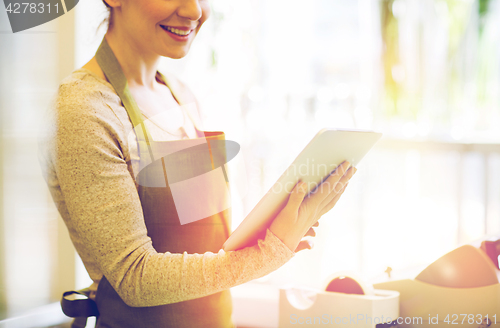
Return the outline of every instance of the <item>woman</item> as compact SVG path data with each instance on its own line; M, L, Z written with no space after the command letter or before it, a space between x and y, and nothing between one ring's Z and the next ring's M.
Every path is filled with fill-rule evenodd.
M189 91L180 81L156 72L160 57L181 58L186 55L197 33L209 15L209 0L104 0L110 11L109 28L95 57L80 69L76 70L61 83L57 97L53 137L47 145L46 178L55 202L67 226L74 245L94 283L91 287L90 298L95 300L99 311L97 327L233 327L229 288L265 275L277 269L308 244L300 240L307 235L313 235L318 219L335 205L355 171L347 162L343 163L314 194L305 197L305 186L299 183L293 190L286 205L255 245L235 251L225 252L220 248L228 236L230 220L228 209L188 224L180 224L168 179L165 187L151 186L140 182L152 178L137 173L152 144L166 141L162 145L177 147L180 143L206 138L209 144L223 139L223 134L201 132L182 105L197 102ZM180 158L172 158L169 164L193 173L203 164ZM160 122L143 121L159 114L166 119Z

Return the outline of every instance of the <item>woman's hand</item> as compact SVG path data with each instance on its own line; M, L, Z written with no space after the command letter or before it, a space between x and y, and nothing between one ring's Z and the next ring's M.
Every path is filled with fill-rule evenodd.
M306 183L298 183L291 192L288 201L286 205L273 221L269 229L292 250L298 250L311 247L306 247L304 239L300 247L301 240L317 222L319 218L333 208L344 191L347 186L350 179L356 171L356 168L350 167L350 163L345 161L334 170L329 177L306 197L307 187Z
M295 253L296 253L302 250L308 249L312 249L314 245L314 242L310 239L305 239L303 238L299 243L296 249L295 248ZM316 235L316 233L313 227L317 227L319 225L319 221L317 221L308 231L305 235L304 237L311 236L311 237L315 237Z

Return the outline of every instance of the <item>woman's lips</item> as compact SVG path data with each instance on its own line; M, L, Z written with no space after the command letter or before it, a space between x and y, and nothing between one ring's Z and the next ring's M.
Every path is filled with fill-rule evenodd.
M176 27L170 26L160 25L162 29L168 33L171 38L178 41L187 41L192 33L194 29L192 29L188 27Z

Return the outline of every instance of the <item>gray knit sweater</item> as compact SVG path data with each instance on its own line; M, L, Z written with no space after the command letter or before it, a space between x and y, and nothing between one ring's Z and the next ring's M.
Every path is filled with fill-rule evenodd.
M138 158L135 136L128 115L113 87L89 70L79 68L61 82L51 117L50 132L41 144L40 154L44 175L55 203L68 229L72 241L94 283L91 287L93 297L103 273L127 305L139 307L155 306L198 298L227 289L265 275L277 269L294 256L293 252L268 229L265 238L252 247L236 251L198 254L157 253L147 233L133 172ZM191 102L194 98L185 85L175 78L168 76L169 85L176 98ZM157 140L161 139L162 131L152 123L148 127Z

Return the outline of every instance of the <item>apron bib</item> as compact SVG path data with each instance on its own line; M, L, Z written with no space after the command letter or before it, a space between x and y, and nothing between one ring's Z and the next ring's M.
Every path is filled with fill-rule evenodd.
M164 142L153 141L144 124L141 113L128 88L125 76L113 52L104 38L96 54L96 58L105 75L119 96L136 130L139 154L142 160L149 155L149 165L141 170L136 179L141 204L148 233L157 252L192 253L218 252L229 235L230 209L225 209L203 219L181 225L172 190L169 184L187 177L196 177L208 172L221 163L227 163L224 132L197 132L199 138ZM95 301L99 311L96 327L124 328L155 327L196 328L224 328L234 327L231 317L232 313L232 302L229 289L202 298L154 307L130 307L125 304L110 284L104 275L99 283ZM186 147L187 143L197 142L201 146L195 147ZM204 204L216 208L220 208L220 204ZM165 170L166 167L178 169L174 171ZM158 154L170 154L160 158ZM176 152L171 149L185 149ZM168 81L162 76L163 81Z

